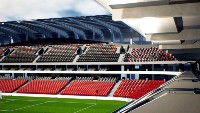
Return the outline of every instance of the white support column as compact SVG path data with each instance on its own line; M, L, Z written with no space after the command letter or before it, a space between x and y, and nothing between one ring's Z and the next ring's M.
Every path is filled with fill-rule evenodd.
M15 74L13 73L12 73L12 74L13 79Z
M11 44L14 43L12 36L11 38L10 36L10 42Z
M133 41L131 37L130 39L130 45L134 44L133 43Z
M199 71L199 63L197 63L197 68Z
M126 80L127 77L127 74L121 74L121 80L124 76ZM121 66L121 71L124 71L124 65Z
M27 78L27 73L24 73L24 77Z
M36 65L36 71L38 69L38 65Z
M139 74L135 74L135 79L139 79ZM135 65L135 69L140 69L138 68L140 67Z

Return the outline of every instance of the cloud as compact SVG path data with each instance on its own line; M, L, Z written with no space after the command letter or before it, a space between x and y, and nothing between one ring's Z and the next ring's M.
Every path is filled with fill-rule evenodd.
M55 18L73 16L81 16L98 15L109 14L107 11L93 0L0 0L0 21L4 21L23 20L37 19L50 18Z

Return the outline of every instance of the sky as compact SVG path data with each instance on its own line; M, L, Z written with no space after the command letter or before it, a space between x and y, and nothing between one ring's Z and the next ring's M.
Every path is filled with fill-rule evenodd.
M101 15L110 14L105 9L95 2L95 0L0 0L0 22L10 21L23 20L39 19L52 18L68 17L81 16Z

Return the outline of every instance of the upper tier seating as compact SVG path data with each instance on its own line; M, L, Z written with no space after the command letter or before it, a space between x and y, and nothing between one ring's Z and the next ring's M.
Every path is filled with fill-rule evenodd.
M74 95L91 96L104 96L108 95L108 94L114 85L115 83L116 82L112 80L114 79L106 79L106 81L96 81L89 79L80 79L80 78L77 80L75 80L70 83L69 86L68 86L60 93L63 95ZM102 80L104 80L103 78ZM98 93L97 91L98 89Z
M137 99L141 97L151 91L155 89L164 83L164 81L162 80L122 80L121 84L119 86L115 92L113 96L116 97L125 97Z
M52 45L52 47L50 47L48 51L37 60L36 62L72 62L74 59L76 55L77 54L75 54L77 50L79 45L77 44L68 44L66 45Z
M86 52L86 54L84 54L80 55L79 60L78 58L77 62L118 62L118 61L120 54L121 53L116 53L117 49L115 45L114 44L110 45L96 44L92 45L91 45Z
M41 94L57 94L69 81L69 79L60 80L59 78L59 80L55 79L55 80L46 79L46 80L42 78L43 79L39 79L39 78L35 80L33 80L23 87L18 90L17 93L26 93Z
M4 55L4 53L7 49L7 47L0 47L0 60Z
M18 63L29 62L33 62L37 56L38 55L35 55L38 50L39 50L40 46L15 46L14 48L16 49L9 55L5 57L2 61L2 63Z
M135 49L134 49L130 52L132 53L126 53L125 55L124 62L144 62L159 61L171 61L175 60L174 57L173 57L169 54L167 53L163 50L156 48L137 48Z
M10 93L14 91L24 84L25 84L27 80L22 80L8 79L0 79L0 91L8 93Z

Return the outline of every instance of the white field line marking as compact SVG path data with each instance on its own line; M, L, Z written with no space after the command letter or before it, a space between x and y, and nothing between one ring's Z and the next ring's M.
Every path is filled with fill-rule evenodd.
M65 103L78 104L97 104L95 103L90 103L78 102L65 102Z
M77 113L85 110L92 107L97 105L98 104L93 104L93 105L86 107L75 112L73 113Z
M76 104L81 102L67 102L65 103L69 103Z
M29 101L31 102L36 101L40 101L38 100L23 100L25 101Z
M38 104L34 104L32 105L19 108L11 110L9 111L15 111L28 108L40 105L47 103L49 102L47 101L48 102L43 102Z
M19 110L28 108L40 105L51 102L60 102L58 101L48 101L40 103L27 106L19 108L18 108L11 110L0 110L1 111L7 112L10 111L18 111ZM79 110L73 113L77 113L87 109L96 105L96 103L88 103L74 102L67 102L65 103L78 104L92 104L92 105ZM5 101L8 102L15 101L16 100L20 100L18 99L11 99L13 100L9 99L12 101ZM29 102L34 101L40 101L38 100L23 100L26 101L31 101Z
M58 101L46 101L49 102L60 102Z
M1 111L5 111L6 112L10 110L0 110Z
M0 103L6 103L11 102L19 99L11 99L13 100L9 99L10 100L6 99L7 100L9 101L1 102Z
M48 101L46 102L44 102L40 103L27 106L19 108L18 108L11 110L0 110L1 111L6 111L4 112L11 111L15 111L28 108L40 105L50 102Z
M3 99L6 100L19 100L17 99Z

